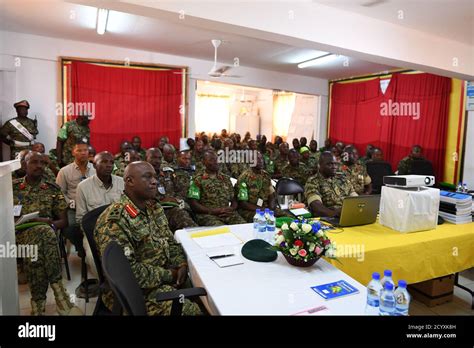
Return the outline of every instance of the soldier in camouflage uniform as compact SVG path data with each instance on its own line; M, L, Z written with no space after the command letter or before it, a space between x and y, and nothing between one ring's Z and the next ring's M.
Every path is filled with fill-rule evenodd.
M120 201L109 206L101 215L96 224L94 236L101 255L112 240L120 245L129 261L134 275L144 295L148 315L169 315L171 311L172 301L158 302L154 299L159 292L172 291L183 286L187 277L187 263L183 249L174 239L162 207L155 198L157 191L157 182L155 170L148 162L134 162L129 165L124 173L125 189ZM185 298L182 310L182 315L196 315L201 314L199 306ZM112 311L114 298L112 292L108 291L104 294L103 299L106 306Z
M273 178L281 178L282 176L281 171L288 163L288 159L289 147L288 143L284 142L282 142L279 146L279 154L277 158L276 158L274 162L275 166L275 172L273 176Z
M69 164L73 162L74 158L72 154L72 149L77 142L82 142L88 144L90 143L90 138L89 117L86 115L80 115L74 120L69 121L65 123L58 132L56 149L57 155L57 162L61 167Z
M316 140L311 140L310 143L310 157L314 162L317 166L319 163L320 151L318 151L318 144Z
M373 153L374 147L372 144L368 144L366 148L366 152L365 156L361 157L359 160L360 163L364 165L366 165L366 163L372 159L372 155Z
M308 147L304 146L300 148L299 152L301 157L300 162L301 160L301 163L305 164L308 170L311 175L316 174L317 170L317 163L315 158L311 156L311 153Z
M314 216L336 216L340 215L342 206L343 199L348 196L358 196L350 180L345 175L336 175L337 165L335 157L329 152L323 152L320 157L319 168L319 173L309 178L306 184L304 193L307 204L310 208Z
M146 149L142 148L141 145L141 138L138 136L134 136L132 139L132 143L131 143L133 148L139 155L142 161L144 161L146 157Z
M113 174L118 176L123 177L126 168L128 164L136 161L140 161L141 159L139 153L132 149L130 149L121 156L120 156L118 160L115 160L115 167L113 171Z
M422 149L420 145L414 145L412 148L410 155L402 159L399 163L397 169L398 167L398 175L407 175L411 174L411 170L413 162L414 161L419 160L423 160L424 158L422 154Z
M62 283L62 273L55 229L67 227L67 218L66 213L67 203L59 187L53 182L46 181L43 175L46 164L43 154L36 152L30 152L25 156L26 170L26 177L13 181L13 199L15 207L15 217L38 211L39 217L29 221L33 226L27 227L23 225L16 226L16 245L28 245L37 247L37 260L27 257L23 259L31 295L32 315L41 315L45 314L46 295L49 284L53 290L57 306L57 310L60 315L82 315L80 309L70 302L70 297Z
M303 188L308 178L312 174L308 168L305 164L300 162L300 156L297 150L291 149L288 156L289 162L286 166L282 168L281 173L282 177L292 178L296 180Z
M158 153L159 149L152 148L147 151L146 161L152 165L158 175L158 199L162 205L168 205L164 210L166 216L168 220L170 230L173 232L180 229L198 226L193 220L190 215L191 209L189 205L185 200L180 198L177 193L178 189L177 184L177 176L174 169L168 166L165 166L159 161L160 157Z
M372 190L371 179L367 172L366 167L358 161L359 157L357 149L351 145L346 146L342 155L343 163L341 168L343 173L348 177L353 185L355 190L358 195L365 194L370 194Z
M194 150L192 154L191 162L195 167L196 172L199 172L204 170L205 168L203 162L204 145L202 140L198 139L195 143Z
M20 151L17 156L20 161L21 167L17 170L13 172L12 173L12 179L18 179L23 178L26 174L26 165L25 158L28 153L32 151L30 150L26 149ZM55 182L55 181L56 180L52 181Z
M263 209L268 208L275 211L275 216L289 216L276 207L276 200L275 191L272 185L270 175L263 169L264 161L262 154L258 152L256 166L250 168L243 172L234 187L239 205L238 212L247 222L252 222L256 209Z
M169 167L173 168L177 166L176 157L176 152L175 147L171 144L165 144L163 148L163 157L162 166L165 167Z
M37 124L36 120L33 120L27 117L28 113L29 105L28 101L24 100L14 104L17 113L17 117L9 120L0 128L0 140L10 147L10 159L14 160L20 151L26 149L31 149L31 146L34 142L38 133Z
M32 147L31 151L35 151L44 154L44 158L47 162L47 166L45 169L45 174L44 174L49 181L54 182L56 181L56 177L60 169L56 166L56 162L51 160L48 155L45 155L45 151L45 149L44 144L40 143L41 142L36 142Z
M234 189L229 177L224 174L218 172L217 155L211 151L207 151L204 156L205 171L196 174L191 183L189 188L188 197L191 206L196 215L196 220L200 226L214 226L236 224L242 224L246 222L237 212L237 201L234 196Z
M191 166L191 155L190 151L181 151L178 155L178 165L175 169L175 193L177 197L186 201L187 201L187 196L191 180L193 175L194 175L194 171Z

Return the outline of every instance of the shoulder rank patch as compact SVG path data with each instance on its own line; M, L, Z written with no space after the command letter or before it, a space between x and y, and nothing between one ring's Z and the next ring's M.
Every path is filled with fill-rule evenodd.
M126 206L125 204L125 210L126 210L130 217L135 218L138 214L137 210L133 207L131 205L127 204Z

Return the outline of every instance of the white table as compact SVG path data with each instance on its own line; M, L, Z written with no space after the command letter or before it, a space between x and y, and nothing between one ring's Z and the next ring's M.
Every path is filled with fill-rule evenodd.
M247 260L242 256L240 251L243 244L227 247L242 258L244 264L221 268L213 261L209 259L206 253L214 249L202 249L189 235L199 229L183 230L176 231L175 238L183 247L187 255L191 278L194 286L206 288L208 296L204 302L211 315L290 315L313 308L321 306L325 306L329 309L318 313L322 315L364 315L366 300L366 287L321 258L313 267L301 268L289 265L282 255L278 252L278 258L273 262L266 263ZM314 286L333 282L343 279L358 289L360 293L326 301L310 288ZM252 239L252 224L230 225L231 232L245 241Z

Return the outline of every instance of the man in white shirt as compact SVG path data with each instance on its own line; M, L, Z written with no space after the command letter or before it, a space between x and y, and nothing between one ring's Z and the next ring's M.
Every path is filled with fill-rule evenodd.
M97 154L94 158L94 166L96 173L78 184L76 196L76 223L81 224L82 219L86 213L104 205L110 204L119 200L124 190L124 182L122 178L112 174L114 166L114 156L110 153L106 151ZM89 266L92 272L96 275L96 271L92 254L86 237L84 235L83 244L86 255L86 262Z
M56 178L56 182L60 187L68 204L67 214L68 220L68 227L62 230L64 236L73 243L80 257L84 257L84 250L82 244L83 236L79 225L76 224L76 219L75 215L76 211L76 192L78 184L83 180L95 174L95 170L92 165L88 160L88 143L79 140L74 146L72 150L72 154L75 161L67 165L60 169Z

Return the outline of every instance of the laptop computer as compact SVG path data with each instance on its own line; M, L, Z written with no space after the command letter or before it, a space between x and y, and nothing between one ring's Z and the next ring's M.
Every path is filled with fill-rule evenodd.
M369 224L375 223L380 203L380 195L360 195L362 196L348 197L344 199L340 217L321 217L321 220L328 222L334 226L345 227Z

